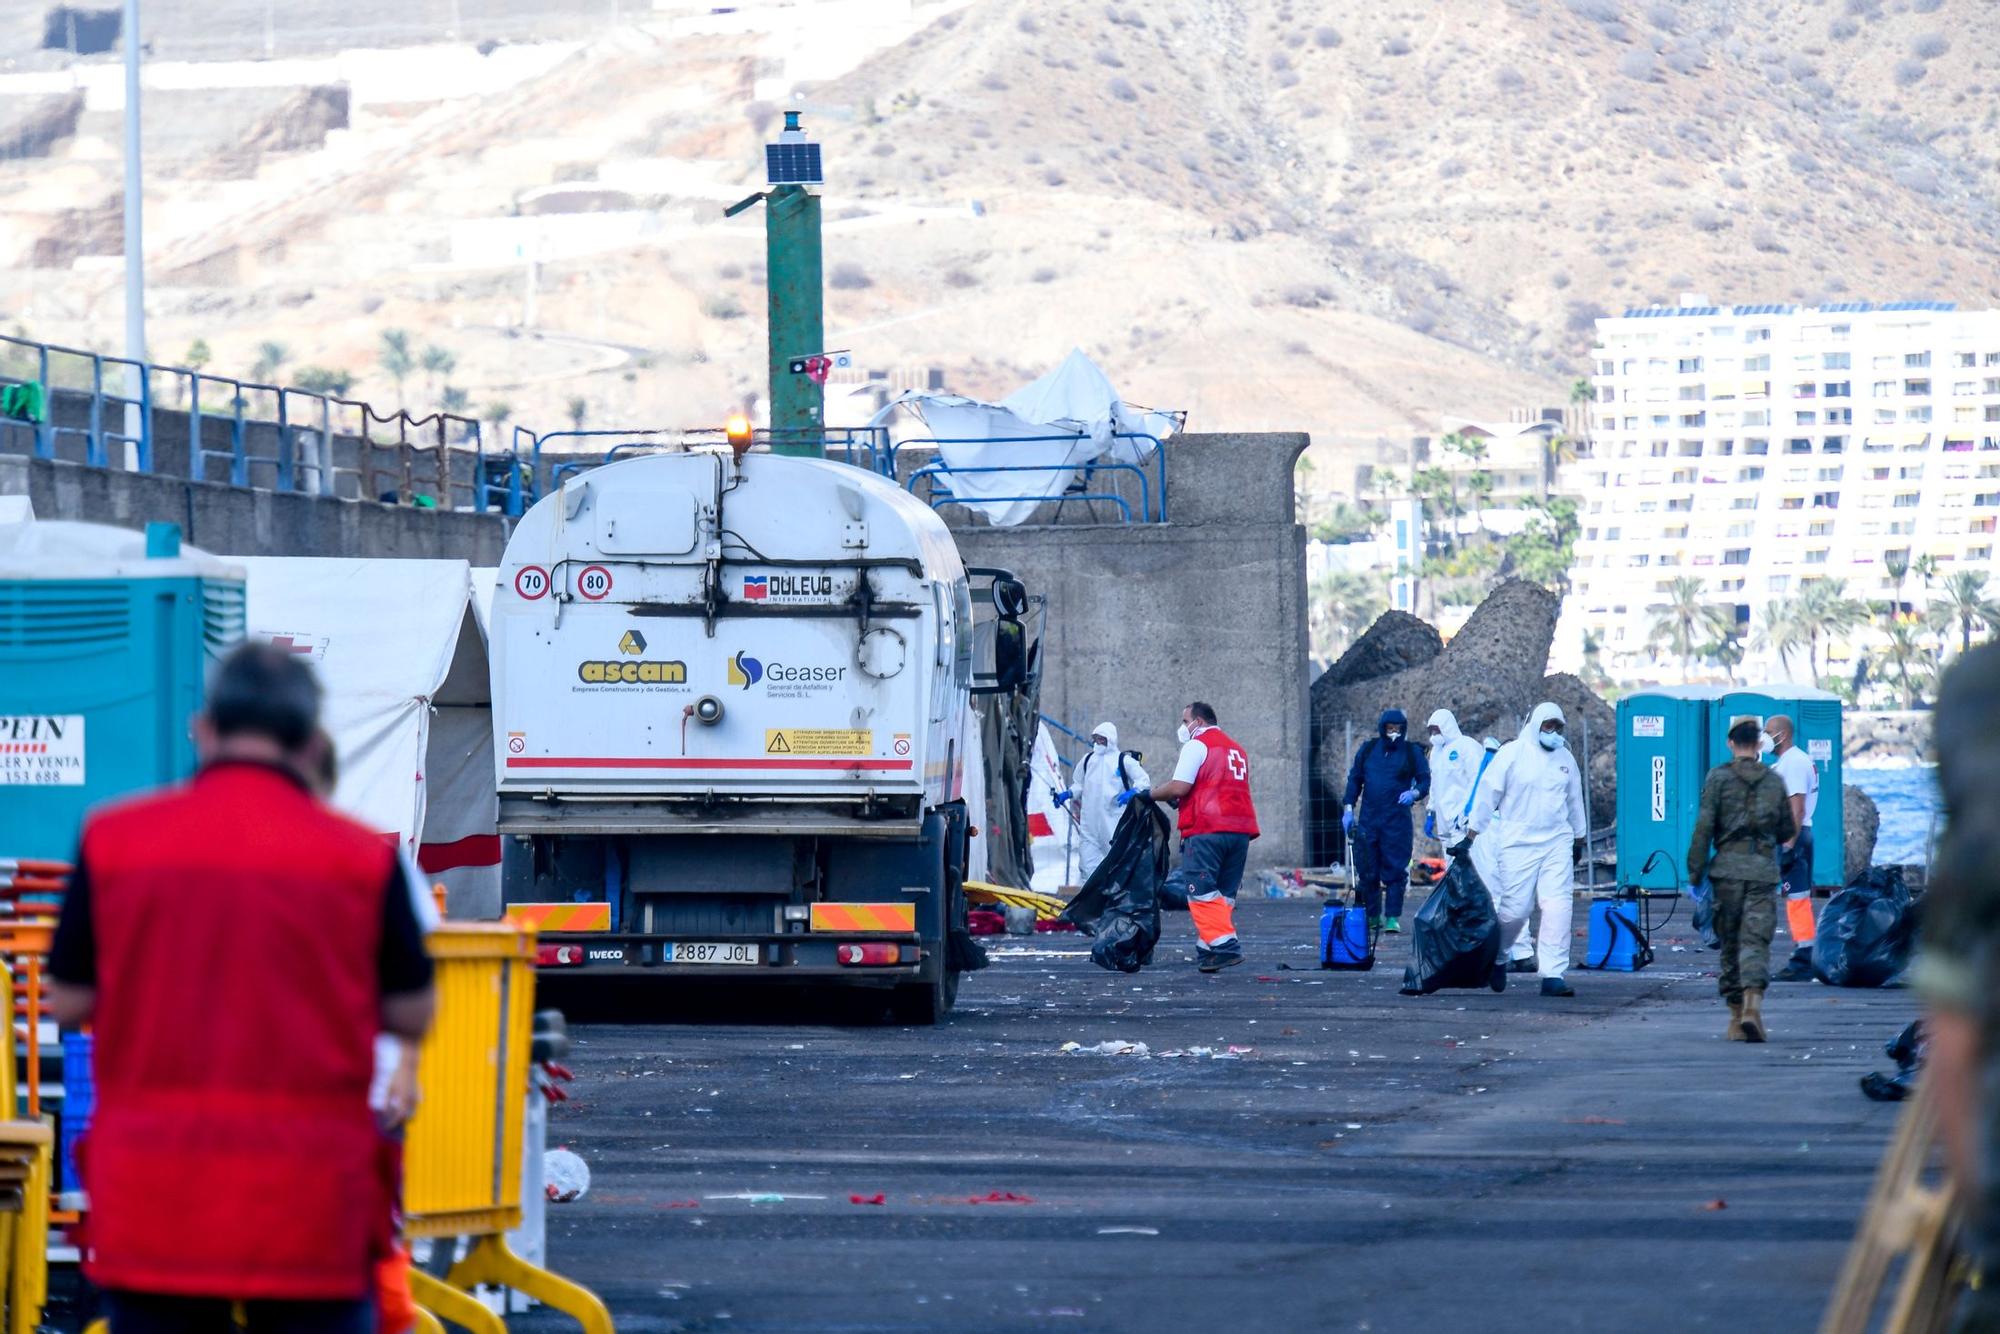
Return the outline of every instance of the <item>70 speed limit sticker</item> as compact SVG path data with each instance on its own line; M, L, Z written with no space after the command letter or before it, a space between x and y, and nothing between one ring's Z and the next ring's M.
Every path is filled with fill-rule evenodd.
M514 587L518 596L527 601L538 600L548 592L549 582L546 570L541 566L529 564L522 567L517 573L514 579Z

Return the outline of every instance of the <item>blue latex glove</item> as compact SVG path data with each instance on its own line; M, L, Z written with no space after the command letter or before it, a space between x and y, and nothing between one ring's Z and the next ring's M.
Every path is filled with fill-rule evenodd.
M1412 805L1418 799L1418 790L1413 786L1399 795L1398 804L1405 807Z
M1116 806L1124 807L1143 791L1149 792L1150 790L1144 790L1133 788L1120 791L1114 798Z
M1425 837L1436 838L1436 833L1435 816L1434 812L1427 812L1424 828Z
M1064 805L1070 802L1074 796L1073 790L1065 789L1054 794L1054 802L1058 805Z
M1355 822L1355 815L1354 810L1350 809L1345 811L1342 817L1342 824L1343 832L1351 834L1353 830Z

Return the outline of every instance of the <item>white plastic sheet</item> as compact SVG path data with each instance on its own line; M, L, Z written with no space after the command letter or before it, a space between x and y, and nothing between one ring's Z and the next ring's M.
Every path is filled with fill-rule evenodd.
M922 418L942 462L952 469L1006 468L995 472L953 471L947 485L952 494L999 527L1025 523L1042 501L1062 495L1082 466L1098 460L1142 465L1178 425L1175 415L1124 404L1104 372L1080 350L1074 350L1054 369L996 404L954 395L909 391L892 400L870 424L883 425L898 407L909 407ZM1160 504L1158 483L1149 477L1150 505Z

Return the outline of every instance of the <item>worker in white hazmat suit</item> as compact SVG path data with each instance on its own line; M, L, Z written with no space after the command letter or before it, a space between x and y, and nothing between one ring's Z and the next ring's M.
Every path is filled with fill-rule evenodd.
M1072 814L1082 878L1087 879L1105 856L1124 808L1116 800L1122 792L1151 787L1150 777L1139 762L1137 752L1120 752L1118 729L1108 721L1092 729L1091 748L1073 767L1070 788L1055 795L1056 802Z
M1449 849L1461 840L1484 753L1479 743L1463 734L1452 711L1440 708L1431 714L1426 727L1430 747L1429 763L1432 783L1428 799L1425 833Z
M1488 882L1501 925L1503 950L1510 950L1535 906L1542 912L1536 952L1544 997L1574 995L1565 978L1570 955L1575 864L1580 860L1587 830L1579 767L1566 745L1564 713L1554 702L1538 704L1518 737L1502 748L1479 782L1467 838L1479 841L1490 829L1495 842L1490 860L1481 856L1494 870ZM1505 962L1496 965L1496 989L1504 983Z

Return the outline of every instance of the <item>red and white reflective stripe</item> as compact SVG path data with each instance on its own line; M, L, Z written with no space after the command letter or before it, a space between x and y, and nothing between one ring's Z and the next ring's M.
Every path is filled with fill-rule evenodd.
M510 757L505 762L509 769L571 768L586 769L751 770L802 770L825 771L860 770L908 771L913 768L913 760L859 757L812 759L802 758L596 757Z
M418 866L427 873L434 874L453 869L500 865L502 858L502 846L498 834L478 834L448 842L420 844L417 856Z

